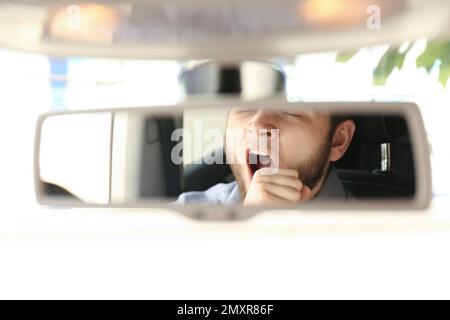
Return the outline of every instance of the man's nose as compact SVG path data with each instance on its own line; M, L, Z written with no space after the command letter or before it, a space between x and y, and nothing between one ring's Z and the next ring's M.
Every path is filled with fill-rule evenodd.
M249 126L249 132L256 135L266 135L269 137L273 136L271 130L278 129L277 118L277 113L268 111L260 110L255 115L252 119Z

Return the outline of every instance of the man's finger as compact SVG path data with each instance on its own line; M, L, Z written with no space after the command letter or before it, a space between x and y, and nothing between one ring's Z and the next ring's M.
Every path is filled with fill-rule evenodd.
M310 200L312 197L312 192L310 188L308 186L304 185L303 186L301 189L301 193L300 191L301 197L301 201L303 201Z
M296 170L290 169L270 168L263 168L255 172L255 176L268 176L279 175L297 177L298 179L299 175L298 172Z
M262 187L263 187L264 191L265 191L277 197L294 203L300 201L301 197L301 192L297 189L285 186L276 185L276 184L265 183Z
M260 182L274 184L282 186L287 186L295 189L299 191L303 188L303 184L298 178L293 176L279 175L273 175L271 176L259 176L258 178Z

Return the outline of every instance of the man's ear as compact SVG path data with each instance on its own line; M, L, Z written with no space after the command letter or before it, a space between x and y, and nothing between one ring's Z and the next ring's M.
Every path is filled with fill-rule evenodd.
M333 162L340 160L345 154L353 138L356 128L354 121L350 120L346 120L338 125L333 135L332 139L331 150L329 160Z

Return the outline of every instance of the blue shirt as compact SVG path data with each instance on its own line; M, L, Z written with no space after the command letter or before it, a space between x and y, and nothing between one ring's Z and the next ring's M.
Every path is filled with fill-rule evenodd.
M236 181L228 184L218 184L203 192L189 192L181 194L178 199L174 204L179 205L190 203L203 204L211 204L234 205L242 203L240 192ZM345 200L351 198L351 196L348 191L346 191L335 169L332 168L324 184L315 199L327 200L336 199L343 199Z
M225 204L229 205L238 204L242 202L238 186L236 182L234 182L227 184L218 184L203 192L189 192L181 194L175 204L197 203L202 204Z

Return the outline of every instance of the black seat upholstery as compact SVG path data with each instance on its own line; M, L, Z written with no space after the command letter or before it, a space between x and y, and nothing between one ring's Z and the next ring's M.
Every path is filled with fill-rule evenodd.
M192 164L184 166L184 188L185 192L190 191L202 191L206 190L212 186L221 183L226 183L233 179L231 176L232 174L230 167L226 163L226 159L224 155L223 164L215 164L211 165L203 164ZM225 154L223 151L222 154Z
M392 176L377 175L371 172L367 171L340 169L338 173L345 188L348 191L356 198L375 198L379 197L388 198L396 198L411 197L414 193L414 188L409 182L397 174L391 175Z
M334 165L338 168L338 173L346 189L356 198L398 198L413 197L415 193L415 175L411 142L406 121L401 116L385 116L381 114L368 117L350 117L355 121L357 128L354 139L345 156ZM391 152L391 168L387 171L381 171L381 144L389 143Z
M145 119L144 133L145 137L143 141L141 157L141 164L139 180L139 198L166 197L177 197L181 192L181 166L174 164L171 158L171 152L176 145L176 141L172 141L171 136L174 130L177 129L177 120L172 117L149 117Z

